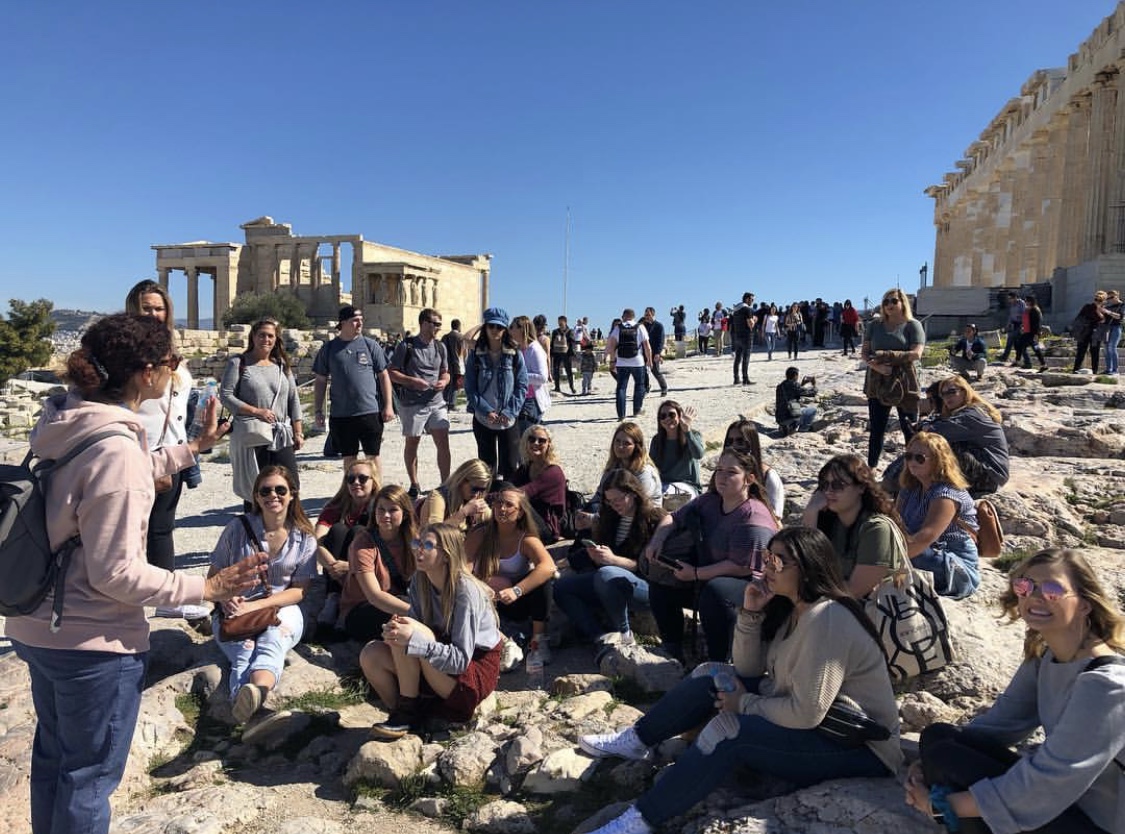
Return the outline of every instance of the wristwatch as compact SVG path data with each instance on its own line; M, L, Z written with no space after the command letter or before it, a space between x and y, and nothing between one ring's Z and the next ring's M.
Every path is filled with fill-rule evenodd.
M519 599L523 594L523 591L521 587L515 584L512 588L514 596Z

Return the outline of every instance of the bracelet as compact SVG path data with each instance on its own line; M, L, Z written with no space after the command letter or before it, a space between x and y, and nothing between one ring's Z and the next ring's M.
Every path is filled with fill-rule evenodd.
M948 798L955 790L949 786L939 785L933 785L930 791L930 802L935 818L940 818L948 831L956 834L960 827L960 821Z

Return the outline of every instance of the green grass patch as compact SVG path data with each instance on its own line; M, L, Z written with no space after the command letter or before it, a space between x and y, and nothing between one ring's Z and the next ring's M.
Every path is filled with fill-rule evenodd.
M394 790L363 784L356 785L357 794L378 799L391 808L406 809L417 800L426 797L438 797L448 801L441 818L455 827L459 829L464 821L483 805L495 798L488 795L480 788L443 785L439 787L432 786L424 774L415 774L402 780L398 788Z
M362 703L366 696L366 686L354 680L340 689L315 690L278 700L278 710L291 710L315 713L334 710Z
M1002 552L997 558L991 560L991 564L998 570L1006 574L1014 567L1022 561L1037 552L1039 548L1022 548L1011 551Z

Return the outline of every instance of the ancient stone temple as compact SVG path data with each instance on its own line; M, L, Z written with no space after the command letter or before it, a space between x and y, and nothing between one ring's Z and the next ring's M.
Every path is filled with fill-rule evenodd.
M247 241L243 244L200 241L154 246L159 283L168 288L174 273L182 273L187 283L187 328L199 329L199 276L214 280L213 320L218 324L238 294L283 291L297 296L307 307L309 317L318 323L335 323L340 306L351 303L364 311L367 326L387 332L417 332L418 313L425 307L437 308L447 320L459 318L468 325L479 322L488 302L491 254L430 256L367 241L360 235L294 236L290 225L276 223L268 215L241 225ZM350 292L344 291L341 273L342 247L350 249Z
M920 289L918 309L928 313L985 311L995 306L997 289L1047 285L1048 319L1067 323L1096 288L1125 288L1125 3L1121 3L1068 59L1066 67L1034 71L1015 98L1010 99L940 183L925 190L935 201L936 246L931 286Z

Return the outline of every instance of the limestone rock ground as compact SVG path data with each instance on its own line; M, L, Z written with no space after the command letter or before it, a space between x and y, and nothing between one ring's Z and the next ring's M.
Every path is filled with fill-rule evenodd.
M671 677L643 646L611 655L596 670L591 648L566 642L560 617L552 627L561 642L550 670L559 695L527 692L523 672L506 675L478 721L439 742L411 737L391 745L368 741L367 728L384 715L377 703L350 696L358 645L304 643L291 653L286 674L268 704L278 715L241 735L230 730L226 688L215 647L176 621L153 620L152 666L126 779L115 797L115 832L178 832L323 832L327 834L393 829L408 834L449 830L448 818L462 819L469 830L511 832L588 830L645 788L658 768L683 748L682 739L664 745L656 764L593 761L575 751L575 735L623 725L639 714L623 702ZM1002 410L1014 454L1012 482L997 496L1011 550L1026 552L1050 543L1084 547L1120 597L1125 586L1125 426L1119 389L1092 381L992 368L977 388ZM691 833L933 831L930 825L901 804L901 788L891 780L845 780L794 792L781 783L742 775L721 786L678 827ZM988 564L981 589L971 600L947 604L960 660L951 667L905 688L900 703L906 736L933 720L957 720L972 714L996 697L1019 660L1021 629L998 623L995 602L1004 586L1003 574ZM826 350L802 356L796 365L819 379L820 431L764 443L764 458L780 472L788 490L787 515L793 521L814 486L817 469L831 454L866 451L866 410L857 362ZM773 390L789 362L757 353L752 363L753 387L729 386L730 359L693 358L667 363L672 398L699 411L697 422L713 455L727 423L741 413L772 429ZM34 721L25 669L0 642L0 812L14 834L27 831L28 764ZM572 485L589 492L595 487L615 424L611 379L601 376L594 397L557 398L547 418ZM184 493L177 536L182 568L203 572L211 548L240 503L231 494L229 469L221 452L204 462L204 486ZM319 457L320 439L313 439L300 458L303 500L313 516L339 485L340 463ZM402 482L401 437L393 425L382 449L386 482ZM474 454L469 415L455 415L452 442L455 462ZM421 475L426 488L437 483L432 447L422 444ZM639 421L647 436L654 430L657 401L649 397ZM899 437L891 432L883 465L902 449Z

